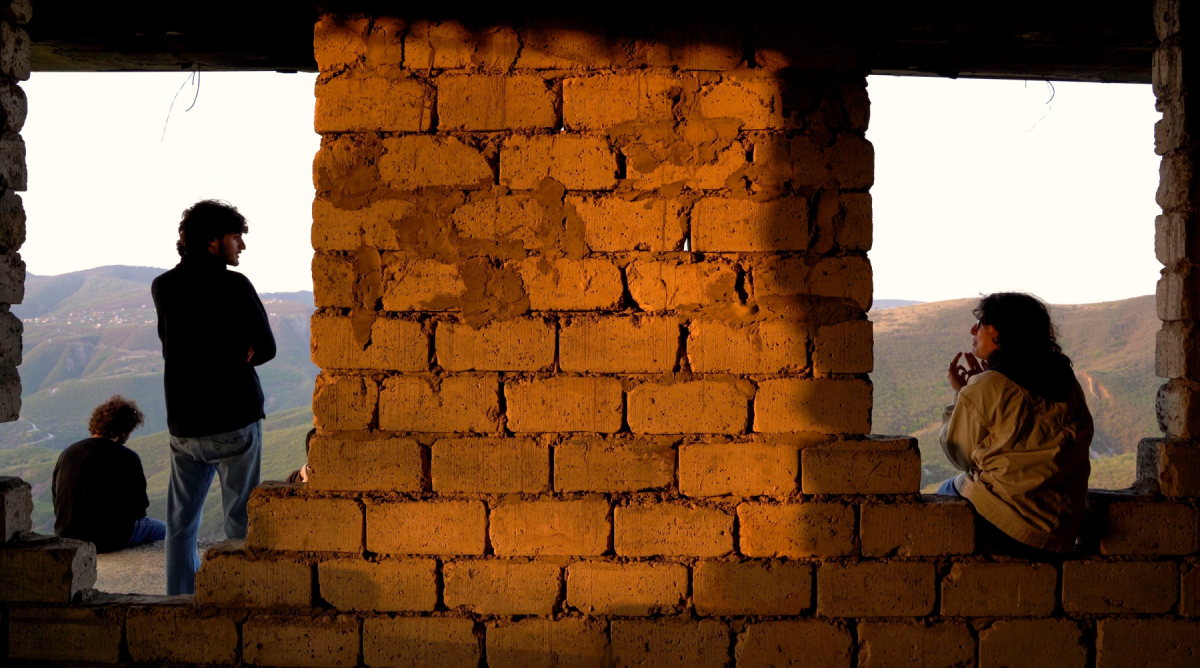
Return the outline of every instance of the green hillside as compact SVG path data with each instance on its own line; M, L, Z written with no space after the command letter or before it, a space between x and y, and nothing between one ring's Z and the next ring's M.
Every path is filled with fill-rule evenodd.
M264 480L282 480L305 463L304 437L312 427L311 407L302 407L268 415L264 422L264 437L262 461L262 476ZM32 484L35 499L34 530L43 533L53 533L53 515L50 481L60 450L36 446L0 450L0 476L19 476ZM167 487L170 470L169 434L164 431L131 439L127 445L139 454L147 480L149 503L148 516L165 520ZM207 539L223 539L220 490L218 481L214 480L205 507L200 537Z
M86 421L93 406L114 393L136 400L146 416L145 431L155 432L167 429L162 387L162 358L150 288L151 281L165 270L146 267L109 266L56 276L27 276L25 303L11 307L24 324L21 373L23 403L20 421L0 425L0 449L34 445L59 449L86 436ZM311 362L309 350L309 325L313 304L311 292L261 294L278 344L277 358L257 369L265 392L267 413L309 405L317 369Z
M1064 351L1072 358L1078 379L1084 388L1097 430L1093 445L1092 487L1119 488L1132 484L1137 441L1159 433L1154 418L1154 395L1162 381L1154 375L1154 337L1161 325L1156 316L1153 295L1112 302L1051 307L1054 320L1059 327ZM890 308L870 313L875 333L875 350L873 432L888 434L909 434L919 439L926 486L955 474L936 443L941 409L954 398L945 380L946 368L956 352L969 350L976 299L967 299Z

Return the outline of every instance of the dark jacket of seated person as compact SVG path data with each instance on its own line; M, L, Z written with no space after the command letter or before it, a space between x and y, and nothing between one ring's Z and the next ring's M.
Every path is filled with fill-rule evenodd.
M52 497L56 517L55 530L56 535L95 543L98 553L119 550L128 545L137 521L145 517L149 503L146 491L146 480L139 455L122 443L142 419L140 411L135 414L136 424L122 424L130 421L128 405L136 412L136 406L120 397L114 397L94 411L90 426L93 436L70 445L59 456L52 479Z

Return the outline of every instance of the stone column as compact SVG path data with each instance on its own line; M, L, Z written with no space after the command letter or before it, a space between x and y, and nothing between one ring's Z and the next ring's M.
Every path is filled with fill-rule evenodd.
M26 189L25 146L19 133L26 118L27 105L24 92L16 83L29 78L30 38L20 26L31 19L31 10L29 1L14 0L0 3L0 423L18 419L21 405L21 382L16 368L22 361L22 322L9 311L11 304L20 304L24 295L25 265L18 252L25 239L25 217L21 197L15 193Z
M1156 152L1162 156L1157 200L1163 212L1156 220L1155 253L1164 266L1157 290L1157 312L1164 325L1157 338L1156 374L1169 380L1159 388L1156 404L1157 420L1166 438L1146 439L1139 446L1139 479L1142 484L1170 496L1200 496L1200 327L1196 326L1200 316L1200 181L1196 180L1200 159L1200 76L1191 70L1190 53L1200 32L1187 33L1186 3L1181 0L1157 0L1154 19L1161 43L1154 57L1153 82L1158 108L1164 116L1155 129Z

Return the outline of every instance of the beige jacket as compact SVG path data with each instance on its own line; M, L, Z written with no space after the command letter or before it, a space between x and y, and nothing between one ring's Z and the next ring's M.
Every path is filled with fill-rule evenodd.
M956 404L945 409L940 437L942 449L955 466L966 473L956 480L960 494L971 501L980 515L1010 536L1030 546L1061 553L1072 549L1083 523L1090 466L1089 448L1093 435L1093 423L1082 391L1076 381L1067 402L1052 402L1033 395L997 371L987 371L972 377L959 394Z

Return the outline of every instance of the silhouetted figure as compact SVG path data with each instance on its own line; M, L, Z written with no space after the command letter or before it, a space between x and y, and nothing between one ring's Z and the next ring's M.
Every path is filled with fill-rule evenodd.
M1083 525L1090 468L1089 448L1093 435L1093 421L1068 357L1062 353L1046 306L1033 296L1017 293L997 293L985 296L974 311L973 350L965 355L966 369L958 364L965 354L958 353L950 364L948 379L957 396L955 404L944 410L940 441L945 454L963 474L943 483L937 493L964 496L976 510L977 540L985 551L1038 560L1050 560L1073 547Z
M153 280L152 289L165 362L165 393L171 452L171 475L168 491L166 566L168 595L194 593L194 582L200 559L196 547L205 499L214 475L220 475L226 536L230 538L245 538L247 526L247 502L253 488L259 484L264 396L254 367L272 360L277 351L264 306L249 280L226 266L237 266L245 245L241 236L248 231L245 219L232 205L207 199L186 210L180 223L177 249L182 259L177 266Z
M89 423L91 437L68 446L58 457L52 480L52 496L56 518L55 535L95 543L98 552L107 552L164 539L166 530L164 522L145 516L149 503L146 492L146 480L139 455L124 445L133 431L143 424L143 415L133 401L116 394L93 411Z

